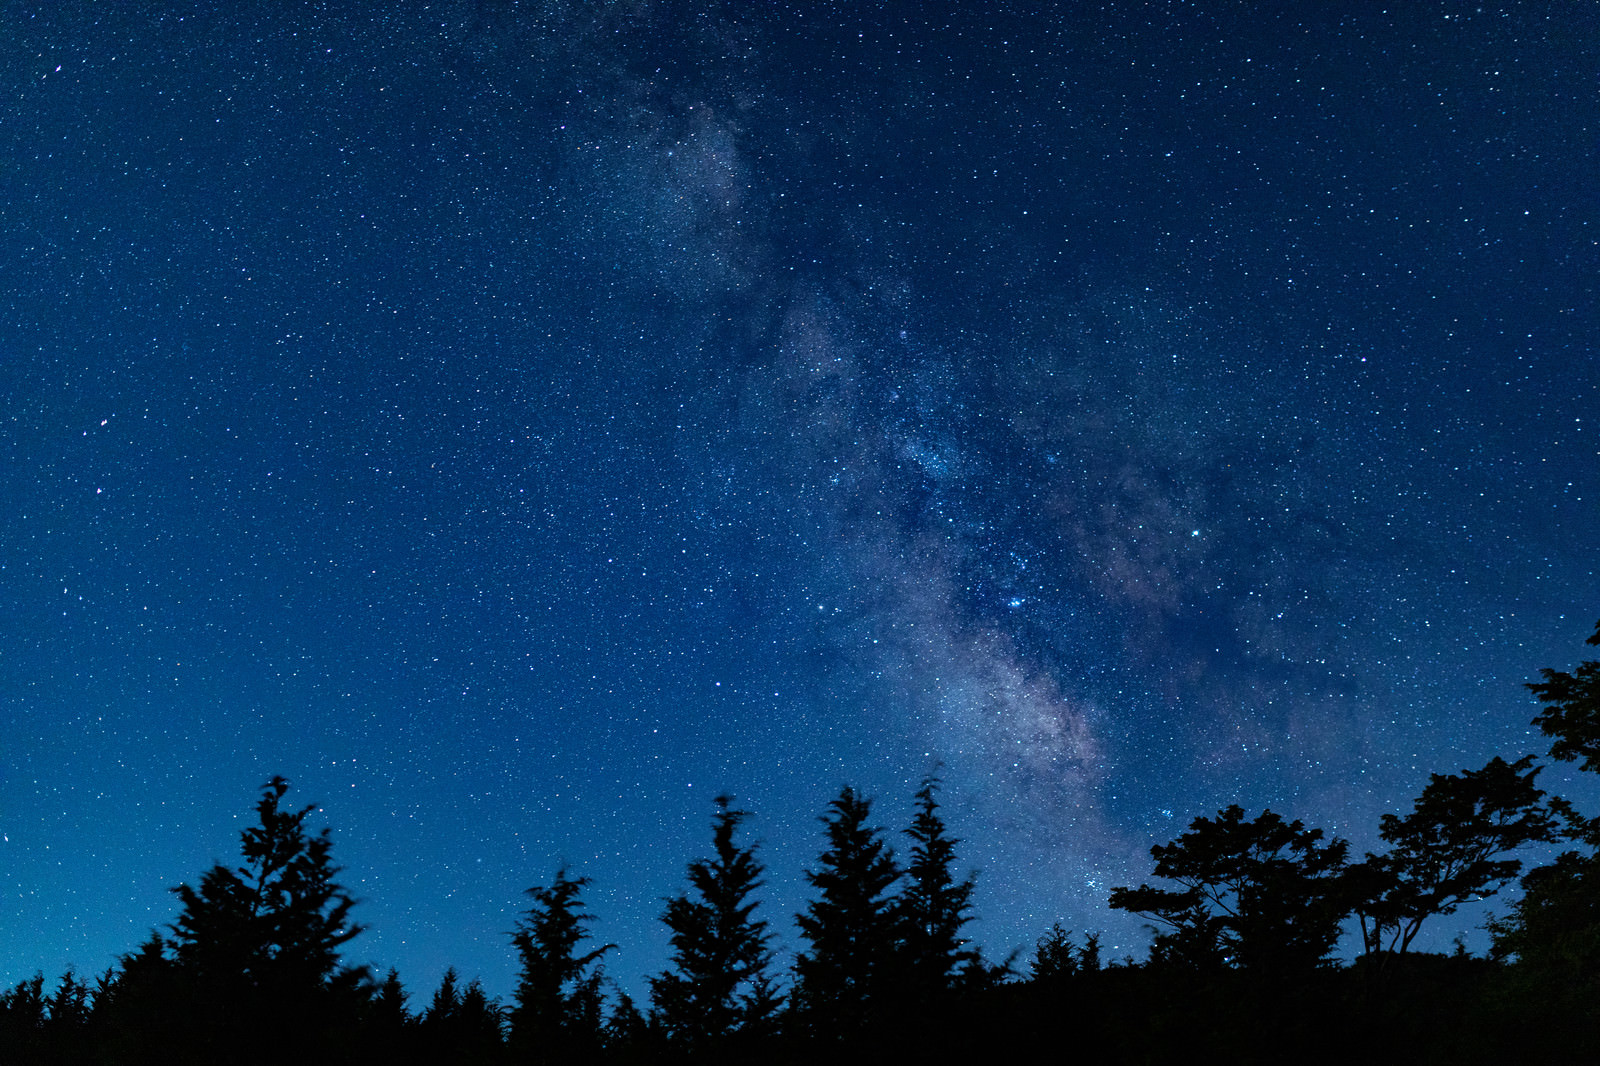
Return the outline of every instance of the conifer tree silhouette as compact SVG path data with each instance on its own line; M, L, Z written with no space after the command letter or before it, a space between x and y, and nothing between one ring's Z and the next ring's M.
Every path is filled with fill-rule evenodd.
M913 841L910 859L905 871L906 883L899 900L898 914L901 921L902 959L911 997L923 1002L953 988L960 971L980 965L980 956L960 934L963 927L972 920L970 899L975 885L971 878L958 882L952 871L957 840L950 837L938 812L937 791L939 780L931 775L924 779L916 795L916 811L911 825L905 832Z
M526 891L534 902L511 936L522 966L510 1011L510 1044L517 1057L540 1056L560 1061L596 1054L602 1043L602 972L597 963L614 945L610 943L580 954L579 946L589 938L588 923L591 919L580 898L590 879L570 877L563 866L549 887L536 886Z
M373 988L365 1007L360 1036L361 1047L376 1060L387 1062L403 1062L408 1060L413 1048L415 1032L419 1019L413 1017L406 1005L408 997L396 970L390 967L382 981Z
M41 972L0 993L0 1066L53 1066L92 1061L90 1032L93 989L69 968L61 977L54 992L46 994L46 980Z
M880 828L868 826L871 803L846 786L822 818L827 845L819 857L817 869L805 872L807 880L819 893L796 919L802 936L811 946L796 958L795 1008L803 1029L816 1038L844 1037L860 1029L888 993L899 945L900 919L890 890L902 874Z
M604 1028L604 1038L607 1051L612 1061L623 1063L657 1061L660 1042L660 1027L651 1023L637 1007L626 991L616 988L616 1001Z
M453 966L446 969L441 979L441 983L432 995L429 1006L422 1015L420 1021L423 1026L429 1028L441 1027L450 1021L459 1012L461 999L458 987L459 979L458 971Z
M235 868L217 864L202 876L198 891L184 883L173 890L184 906L172 929L172 946L176 963L204 981L226 983L242 977L256 994L319 988L338 966L338 949L363 930L348 919L355 902L334 879L340 869L332 864L329 829L310 836L303 825L315 804L291 812L279 808L290 785L279 775L264 785L257 807L259 823L241 833L243 865Z
M265 784L256 807L259 823L241 832L242 866L216 865L202 875L197 889L185 883L173 889L183 905L166 942L155 936L144 953L170 951L170 969L163 974L159 958L145 957L123 977L142 973L182 1002L195 1056L242 1062L275 1058L316 1058L330 1027L350 1023L355 1005L350 995L365 976L365 970L351 971L335 982L340 947L363 931L349 916L355 902L335 880L340 869L332 863L329 829L311 835L304 824L316 805L288 811L280 804L290 785L279 775Z
M1055 922L1048 933L1038 939L1030 966L1030 980L1043 984L1059 982L1079 974L1097 972L1101 967L1099 934L1088 934L1081 949L1073 943L1071 931L1066 929L1060 922Z
M767 921L753 917L759 902L752 897L761 884L764 870L751 847L736 846L733 835L749 813L731 808L732 798L723 794L714 799L718 809L713 821L713 859L692 861L687 867L692 893L669 899L662 919L671 931L673 969L650 979L652 998L657 1017L669 1039L691 1053L719 1047L735 1034L756 1036L769 1026L779 1004L767 971L772 958Z
M153 931L137 950L119 956L117 965L100 980L93 1007L95 1025L103 1035L105 1059L121 1064L185 1061L185 1050L199 1042L194 1033L196 1024L187 1014L175 1010L173 1004L188 1003L195 999L190 983L172 960L169 944L160 934Z
M498 1062L502 1050L504 1013L499 1003L486 995L479 980L475 978L461 989L459 973L452 967L447 969L426 1010L417 1023L424 1062L446 1062L467 1066Z
M60 979L57 988L46 1001L45 1041L55 1062L81 1062L90 1058L88 1042L90 1034L93 989L69 968Z
M47 998L44 992L45 979L41 971L0 994L0 1063L8 1057L19 1063L35 1060L43 1054L46 1036Z
M486 994L479 979L473 978L461 995L456 1017L457 1038L455 1044L465 1061L496 1062L504 1041L504 1012L498 1000Z

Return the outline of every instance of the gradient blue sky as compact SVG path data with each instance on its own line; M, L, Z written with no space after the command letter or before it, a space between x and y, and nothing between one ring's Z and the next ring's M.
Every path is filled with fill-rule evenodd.
M1597 562L1600 204L1597 22L1577 5L871 4L0 4L0 659L0 979L102 969L176 915L169 887L233 856L260 784L278 772L323 813L368 929L348 958L398 970L420 999L450 964L504 995L521 892L565 864L585 876L612 973L633 992L666 960L661 905L708 846L713 795L734 793L771 869L764 910L789 950L825 803L848 782L898 831L920 777L941 765L947 816L978 876L976 936L993 958L1030 944L1054 922L1104 931L1113 956L1144 951L1138 921L1105 910L1108 888L1148 877L1148 847L1231 802L1281 811L1372 846L1377 822L1439 772L1541 750L1524 681L1580 659L1600 608Z

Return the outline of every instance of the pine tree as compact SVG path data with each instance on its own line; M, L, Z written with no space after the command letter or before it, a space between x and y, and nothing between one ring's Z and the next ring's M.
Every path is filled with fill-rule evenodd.
M0 994L0 1064L71 1063L86 1061L90 1058L88 1035L91 1013L91 988L70 969L61 977L56 992L46 995L42 971Z
M55 1062L81 1062L90 1058L90 1039L93 1003L93 989L70 969L61 978L57 989L47 1000L48 1018L45 1027L46 1042Z
M102 979L94 1001L94 1025L104 1033L104 1059L121 1064L164 1063L184 1060L184 1049L196 1043L193 1023L186 1013L174 1009L174 1004L190 1003L198 998L197 990L172 960L170 944L158 933L152 932L138 950L119 956L117 965Z
M310 835L305 824L315 804L296 811L282 809L281 802L290 785L279 775L265 784L256 807L259 823L241 832L242 866L215 865L201 876L198 890L185 883L172 889L184 905L165 943L156 937L146 949L170 950L170 969L164 973L155 958L124 966L126 979L141 975L153 983L134 998L160 994L171 1000L166 1009L181 1012L187 1026L178 1039L195 1057L241 1062L284 1058L315 1059L332 1029L353 1024L357 997L347 994L366 978L364 969L339 975L339 949L363 930L348 917L355 902L335 880L339 870L332 862L329 829Z
M616 1001L604 1029L605 1046L613 1062L654 1062L657 1058L659 1028L642 1014L626 991L616 987Z
M406 1006L408 996L395 969L390 968L383 981L372 988L366 1003L359 1039L361 1048L377 1062L403 1062L414 1047L418 1019L414 1018Z
M819 855L818 868L805 876L819 894L796 919L802 936L811 947L796 958L795 1006L803 1026L814 1036L844 1036L861 1028L889 991L898 944L899 922L891 889L901 874L881 829L867 826L871 803L846 786L822 818L828 847Z
M734 833L749 813L732 809L730 796L716 796L713 839L715 858L690 862L688 872L693 894L670 898L662 919L671 931L673 969L651 979L652 998L658 1019L672 1041L688 1051L716 1048L737 1032L751 1035L773 1016L778 1003L765 973L772 959L766 921L753 917L758 902L751 897L762 883L763 866L754 856L754 847L742 848L733 843Z
M338 965L338 949L363 930L348 919L355 902L334 879L339 871L332 863L329 829L308 836L304 823L315 804L296 811L281 810L279 804L290 785L279 775L265 785L257 805L259 824L241 832L244 865L233 869L218 863L202 876L198 891L183 883L174 889L184 909L172 927L174 956L179 965L203 981L229 983L242 979L254 995L309 991L322 987Z
M504 1042L504 1028L505 1012L497 999L487 996L479 979L473 978L462 993L456 1015L457 1046L467 1061L495 1062Z
M924 1002L953 988L961 971L979 965L980 956L959 933L970 920L970 898L975 887L972 878L957 882L952 872L957 841L948 835L937 804L937 777L926 777L916 795L916 813L906 834L912 838L911 860L906 869L907 883L898 903L902 923L903 957L912 996Z
M463 989L459 987L459 975L452 966L445 973L418 1025L424 1061L456 1063L462 1065L497 1062L503 1043L504 1013L499 1003L485 994L479 980L474 979Z
M571 878L562 867L549 887L536 886L526 891L535 901L511 936L522 965L510 1012L511 1046L522 1057L536 1055L559 1060L593 1054L602 1044L602 972L596 963L616 945L608 944L579 955L578 947L590 935L587 926L591 918L581 902L582 889L590 883L587 877Z
M460 993L458 989L459 974L454 967L448 967L442 976L441 983L433 994L429 1006L421 1017L421 1023L426 1027L437 1027L443 1025L458 1013L460 1006Z
M11 1049L5 1053L19 1062L35 1060L42 1055L45 1041L45 1030L48 1014L43 972L39 972L8 990L0 993L0 1048Z
M1048 933L1037 941L1034 955L1030 964L1030 979L1037 984L1058 983L1080 974L1096 972L1100 969L1100 934L1088 934L1081 949L1074 945L1071 932L1059 922L1055 922Z
M384 1028L400 1031L412 1020L406 1006L408 995L401 982L397 970L389 968L383 981L376 988L370 1000L369 1015Z

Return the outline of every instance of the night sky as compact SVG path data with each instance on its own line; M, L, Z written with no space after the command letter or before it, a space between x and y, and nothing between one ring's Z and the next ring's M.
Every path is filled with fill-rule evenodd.
M1229 803L1281 811L1374 848L1378 815L1403 809L1434 773L1545 748L1524 682L1581 660L1600 609L1600 96L1600 18L1585 4L794 3L3 3L0 19L0 982L104 968L178 913L171 887L236 854L262 781L281 772L328 826L366 932L345 957L399 970L419 1004L449 964L507 994L516 914L563 861L583 876L612 974L635 995L667 958L661 904L709 847L714 795L735 794L770 869L763 910L789 953L826 802L851 783L897 837L920 779L937 767L963 866L979 869L974 936L998 959L1059 922L1142 958L1139 919L1105 909L1109 888L1150 877L1149 847ZM1463 911L1438 942L1482 920Z

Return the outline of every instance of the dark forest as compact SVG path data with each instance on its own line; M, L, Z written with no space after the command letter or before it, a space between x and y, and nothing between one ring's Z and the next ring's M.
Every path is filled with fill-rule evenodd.
M431 993L406 989L399 974L341 964L341 949L363 932L353 900L339 883L330 829L312 830L281 776L264 785L236 867L218 865L175 889L177 917L100 976L33 977L0 994L0 1062L9 1064L674 1062L979 1061L1023 1055L1066 1060L1099 1048L1122 1062L1166 1062L1201 1051L1236 1062L1377 1060L1399 1062L1591 1061L1600 1051L1593 1004L1600 991L1600 818L1536 787L1541 762L1528 755L1431 778L1408 812L1383 815L1379 835L1389 850L1356 858L1345 841L1266 810L1253 817L1237 806L1196 818L1177 839L1151 847L1153 883L1113 889L1108 906L1144 916L1154 936L1146 959L1103 959L1098 935L1053 927L1041 933L1031 957L989 961L967 936L974 880L958 875L958 842L947 833L933 776L917 791L914 818L898 835L874 825L871 800L846 786L822 815L823 847L806 876L814 895L796 921L803 946L787 973L776 966L769 919L759 916L764 864L740 833L748 814L722 795L712 812L709 856L688 862L685 890L663 908L673 950L671 968L649 980L649 1003L636 1003L606 978L607 945L590 936L585 875L565 868L527 892L526 911L508 941L521 975L507 1003L451 970ZM1585 660L1571 673L1548 668L1528 687L1544 705L1533 723L1551 740L1548 757L1600 773L1600 661ZM1412 951L1422 924L1509 889L1486 956ZM1528 844L1557 845L1555 859L1527 870L1515 853ZM1359 953L1345 961L1332 957L1342 933L1359 932Z

